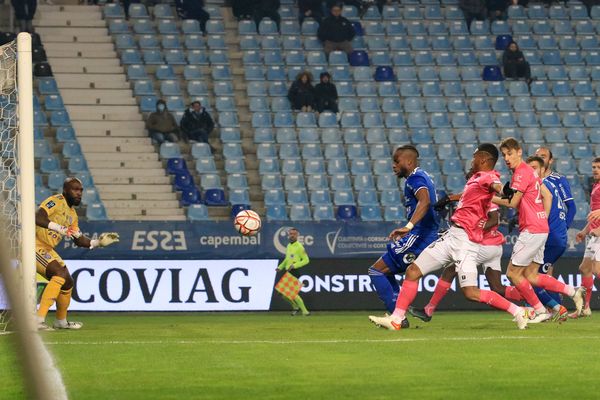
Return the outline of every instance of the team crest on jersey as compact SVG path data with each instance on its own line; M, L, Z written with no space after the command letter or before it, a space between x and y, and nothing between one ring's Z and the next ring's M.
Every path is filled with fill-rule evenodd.
M411 264L415 261L416 257L414 253L406 253L403 257L403 262L407 265Z
M53 257L48 253L44 253L44 256L43 257L48 260L49 260Z
M56 205L54 201L50 201L46 203L46 207L49 209L55 206Z

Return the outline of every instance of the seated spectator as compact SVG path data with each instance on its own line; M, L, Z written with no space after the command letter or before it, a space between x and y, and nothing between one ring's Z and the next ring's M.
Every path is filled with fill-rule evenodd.
M167 109L165 101L161 99L156 102L156 111L151 113L146 121L146 127L154 144L161 144L166 141L172 142L176 142L179 140L178 133L179 130L175 118Z
M508 46L503 55L504 76L507 78L515 78L513 79L525 78L529 83L531 80L531 76L530 65L525 59L516 42L512 41Z
M181 120L180 126L183 136L189 140L207 143L210 134L214 128L214 122L210 115L201 104L200 101L194 101L189 109L186 110Z
M258 0L254 7L254 18L257 28L257 32L260 23L263 18L269 18L274 21L277 25L278 30L279 30L281 18L278 12L280 5L280 0Z
M323 19L318 29L317 36L324 46L324 50L327 55L333 51L340 50L345 52L348 54L352 53L353 49L351 42L355 35L355 32L353 27L349 20L341 16L342 8L340 4L335 4L331 9L331 16Z
M588 13L591 19L591 11L592 7L596 5L600 5L600 0L582 0L583 4L586 6Z
M305 18L312 18L319 23L321 23L323 16L323 6L321 0L298 0L299 14L299 22L301 26Z
M309 112L313 110L315 102L315 90L311 82L312 78L309 72L304 71L298 75L296 79L292 84L288 92L288 98L291 104L293 110L305 112Z
M252 15L253 15L255 6L256 6L257 0L232 0L232 12L234 16L239 20L247 19L251 19Z
M469 32L470 32L471 24L473 20L477 20L482 21L487 18L486 0L459 0L459 7L463 12Z
M319 113L325 111L331 111L337 114L339 111L337 101L338 103L338 95L336 87L331 81L331 75L327 72L322 72L320 75L320 83L315 86L316 109Z
M511 0L487 0L487 8L489 15L490 21L501 20L507 20L507 12L508 8L511 3Z
M181 19L193 19L199 21L201 32L206 32L206 23L210 18L210 14L204 10L204 0L175 0L175 3L178 14Z

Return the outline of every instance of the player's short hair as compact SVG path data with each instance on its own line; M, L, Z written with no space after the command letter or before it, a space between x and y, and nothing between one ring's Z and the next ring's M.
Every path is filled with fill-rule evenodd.
M509 137L501 141L499 148L502 149L504 148L508 150L518 150L522 149L518 141L513 137Z
M83 187L83 184L81 180L75 177L68 177L64 180L63 185L63 190L67 189L67 188L72 182L76 181L79 182Z
M494 144L488 143L481 143L477 148L476 152L485 152L491 155L494 160L497 161L499 156L499 153L497 148Z
M527 163L535 162L540 163L538 164L542 167L546 166L544 161L541 157L537 156L529 156L526 160Z
M417 148L414 145L408 144L405 145L399 146L400 147L396 148L395 152L402 151L410 151L415 153L418 159L419 155L419 153Z
M538 150L543 149L547 150L549 154L549 158L550 160L553 159L553 154L550 148L545 146L542 146L538 147Z
M600 157L595 157L592 162L595 163L600 163Z
M295 227L289 227L288 230L288 232L294 230L292 231L297 231L298 233L298 229Z

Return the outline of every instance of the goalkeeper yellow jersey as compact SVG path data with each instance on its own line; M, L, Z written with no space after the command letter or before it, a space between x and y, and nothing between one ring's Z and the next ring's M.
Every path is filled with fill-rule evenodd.
M79 230L78 221L78 217L75 209L69 206L66 200L62 194L56 194L48 198L41 203L40 208L44 209L47 213L50 221L66 227L70 227L75 230ZM36 225L36 246L40 247L53 248L61 242L63 235L57 232Z

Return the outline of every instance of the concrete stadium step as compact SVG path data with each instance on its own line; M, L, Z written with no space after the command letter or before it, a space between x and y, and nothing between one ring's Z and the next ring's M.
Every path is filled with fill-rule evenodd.
M94 175L94 177L106 176L113 177L168 177L166 174L165 169L161 167L162 168L155 168L135 169L131 168L123 169L119 168L113 169L108 168L104 169L99 169Z
M137 106L100 106L92 105L86 106L76 105L71 105L68 110L71 120L85 120L89 121L93 120L100 121L98 120L117 121L134 121L136 120L143 121L142 115L141 115Z
M141 121L123 121L119 122L113 121L106 121L101 124L97 122L93 121L74 121L73 125L77 133L81 130L88 130L101 132L104 136L108 130L111 134L117 136L129 136L127 135L117 135L116 132L129 131L142 131L145 127L145 123Z
M99 169L113 169L117 168L136 169L153 169L158 168L162 169L163 165L161 161L133 161L111 160L89 160L88 158L87 163L89 168L94 170Z
M59 87L66 89L129 89L130 86L123 74L53 74Z
M66 58L54 57L51 51L47 53L50 64L54 69L54 67L69 66L77 66L81 68L95 66L93 67L104 66L106 67L111 66L121 66L120 61L116 58L95 59L77 58Z
M158 220L163 221L186 221L187 217L184 215L176 215L162 216L158 219L157 216L147 216L143 215L127 216L110 216L109 214L111 220L116 221L128 221L132 220L141 221L154 221Z
M112 39L109 34L108 28L104 27L88 28L78 28L65 26L63 27L36 27L36 32L42 36L44 45L47 43L68 41L83 42L106 43L112 43Z
M139 200L171 200L176 199L176 195L172 192L164 193L148 192L150 193L137 193L137 194L118 192L114 192L112 193L106 193L102 194L103 201L110 200L126 201Z
M44 43L44 47L46 51L52 52L54 57L54 52L59 51L64 51L68 50L76 52L112 52L110 57L114 57L114 45L111 43L97 43L92 46L88 43L83 43L79 42L71 43L51 42L49 43ZM75 55L72 57L80 57Z
M124 202L119 200L105 200L104 203L105 206L113 208L127 209L136 208L142 209L159 208L179 208L179 201L175 199L171 200L133 200Z
M142 152L141 153L109 152L110 153L102 152L90 152L89 154L85 154L86 160L90 161L94 161L98 160L102 161L120 161L124 162L133 161L158 161L158 154L155 152L146 153Z
M104 193L113 193L118 192L134 194L135 193L146 193L163 192L167 192L172 193L172 185L98 185L98 188L101 195Z
M86 18L82 18L63 16L47 16L33 20L37 27L60 27L64 26L69 27L105 27L106 23L102 20L98 21L93 19Z
M114 57L114 50L100 50L90 49L88 43L88 49L83 50L73 49L63 48L65 49L57 49L52 52L54 58L75 58L98 59L106 59Z
M142 209L128 208L122 208L110 207L109 217L120 216L127 216L132 217L128 219L138 219L137 216L149 216L162 217L175 216L179 215L181 216L185 216L185 210L181 208L146 208Z
M83 145L106 144L110 144L118 146L121 146L122 149L131 146L143 146L151 144L151 139L148 137L132 137L134 138L126 137L112 137L102 136L100 137L90 137L78 138L79 143Z
M94 65L86 67L82 67L77 65L62 65L55 68L53 66L53 72L58 73L81 74L85 74L89 73L94 74L120 74L125 72L122 66L110 66Z
M135 106L137 103L130 89L116 89L112 90L90 89L65 89L61 91L61 95L65 104L92 105L131 105Z
M82 144L81 146L83 151L90 154L97 153L116 153L129 154L129 155L138 153L145 154L151 153L155 153L155 149L153 145L149 144L143 145L125 145L123 146L112 143L95 143L91 144Z
M96 128L84 128L76 129L77 135L78 138L85 137L131 137L133 138L146 137L148 136L144 131L140 130L133 130L123 129L109 130L101 131L102 127L98 127ZM74 126L78 122L83 122L81 121L72 121ZM108 121L103 121L104 124Z
M73 4L64 4L68 1L62 0L55 0L56 4L52 5L39 3L36 9L40 12L48 13L49 12L61 12L70 13L87 14L98 13L101 19L101 7L94 5L80 5L78 0L71 0Z
M127 185L160 185L171 184L172 180L170 176L114 176L97 175L102 169L92 169L95 184L104 184Z

